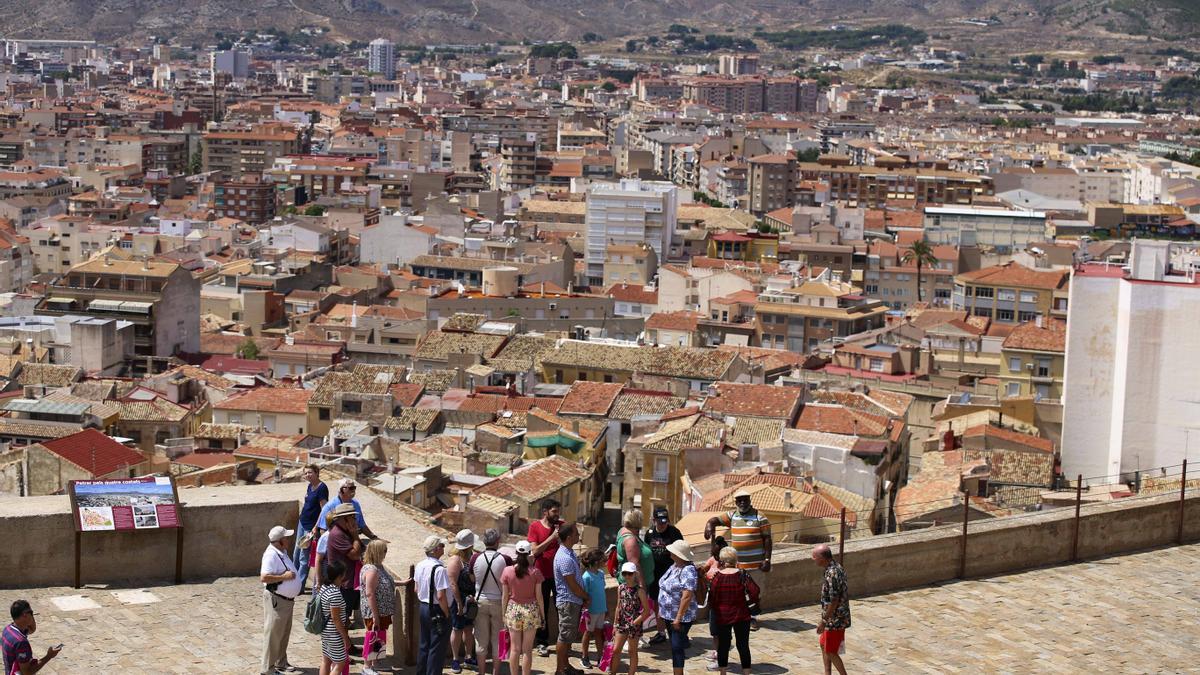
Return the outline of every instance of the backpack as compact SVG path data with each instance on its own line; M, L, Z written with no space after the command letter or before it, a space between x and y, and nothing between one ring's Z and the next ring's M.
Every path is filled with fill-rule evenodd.
M606 570L609 575L614 578L617 578L617 572L619 568L619 553L618 555L619 546L615 545L611 545L608 550L606 558Z
M328 614L327 616L321 606L321 593L314 593L311 597L306 607L303 625L305 630L312 634L318 635L322 634L329 620Z

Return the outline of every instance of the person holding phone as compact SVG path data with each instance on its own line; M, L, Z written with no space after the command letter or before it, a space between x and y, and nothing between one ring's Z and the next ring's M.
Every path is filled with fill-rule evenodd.
M41 659L33 658L31 645L27 637L37 630L36 616L27 600L17 600L12 603L10 610L12 621L2 632L2 649L5 674L18 673L22 675L31 675L40 671L44 666L58 655L62 648L62 644L51 647Z

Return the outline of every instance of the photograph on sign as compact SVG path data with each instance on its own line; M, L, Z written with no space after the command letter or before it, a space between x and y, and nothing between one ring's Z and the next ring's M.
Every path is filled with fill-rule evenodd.
M175 488L169 477L148 477L144 478L88 481L72 481L71 493L77 514L77 523L81 531L103 531L168 528L179 527Z

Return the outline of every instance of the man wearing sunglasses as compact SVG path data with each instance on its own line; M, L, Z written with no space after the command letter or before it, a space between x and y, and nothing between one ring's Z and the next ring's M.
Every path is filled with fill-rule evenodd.
M344 503L351 504L355 511L359 532L371 539L377 538L367 525L363 516L362 508L358 501L354 498L357 486L353 479L347 478L341 481L337 495L328 501L323 508L318 519L317 524L313 531L313 536L319 536L321 532L330 530L327 520L328 514L335 508Z
M34 659L28 637L37 630L36 617L29 603L24 600L16 600L11 606L12 623L7 626L2 633L4 673L18 673L22 675L31 675L39 671L61 651L61 645L49 649L42 659Z

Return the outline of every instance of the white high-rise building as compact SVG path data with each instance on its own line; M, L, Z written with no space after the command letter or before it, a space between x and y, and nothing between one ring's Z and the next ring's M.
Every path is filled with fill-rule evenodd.
M585 256L589 285L603 287L608 285L608 280L602 279L606 250L609 245L636 244L646 243L654 249L660 262L666 259L677 224L678 195L676 186L668 182L625 179L619 182L593 185L588 192L585 220L587 234Z
M1134 240L1128 268L1094 262L1076 267L1071 279L1068 315L1061 458L1066 478L1109 476L1108 483L1130 478L1135 472L1179 465L1186 458L1200 470L1200 395L1195 388L1200 379L1200 330L1196 330L1200 309L1200 284L1196 274L1200 264L1194 245L1158 241Z
M226 73L230 75L236 80L241 80L247 78L249 74L249 52L237 50L212 51L210 59L210 67L213 78L219 73Z
M369 70L382 74L385 79L392 81L395 77L395 47L392 42L383 38L379 38L369 43Z

